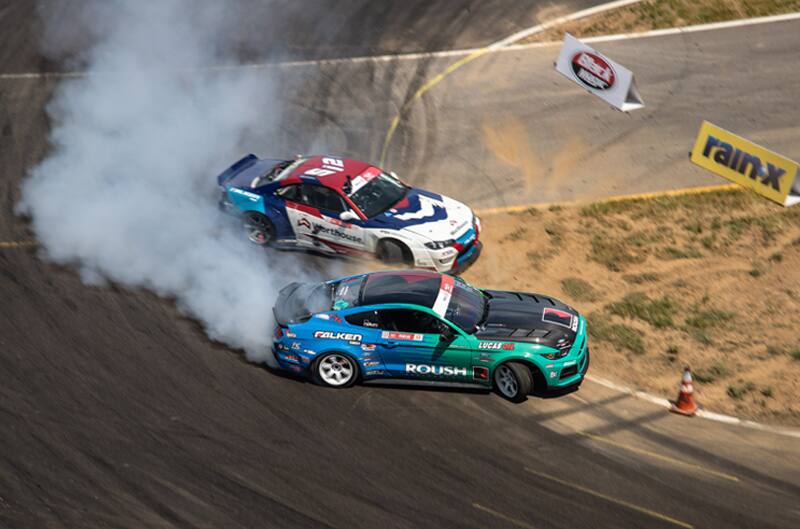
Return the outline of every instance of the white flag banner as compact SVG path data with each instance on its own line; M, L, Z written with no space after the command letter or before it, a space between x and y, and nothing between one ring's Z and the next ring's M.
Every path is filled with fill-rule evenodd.
M633 73L629 70L585 44L571 35L566 33L556 65L556 70L563 75L591 93L599 97L618 109L624 112L641 108L645 106L636 88Z

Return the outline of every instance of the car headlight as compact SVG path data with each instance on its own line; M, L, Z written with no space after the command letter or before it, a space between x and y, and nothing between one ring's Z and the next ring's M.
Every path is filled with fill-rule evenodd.
M569 348L566 348L559 351L560 352L550 353L543 353L542 356L547 359L549 360L553 360L562 358L566 356L569 352Z
M455 244L455 240L451 239L449 240L441 241L425 242L425 246L430 249L437 250L446 248Z

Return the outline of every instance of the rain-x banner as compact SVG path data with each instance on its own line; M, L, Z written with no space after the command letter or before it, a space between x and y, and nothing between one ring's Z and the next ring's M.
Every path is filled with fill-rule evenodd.
M790 206L800 203L800 183L797 178L800 167L797 162L762 147L704 120L691 153L691 162L736 183L753 190L757 193L784 206Z

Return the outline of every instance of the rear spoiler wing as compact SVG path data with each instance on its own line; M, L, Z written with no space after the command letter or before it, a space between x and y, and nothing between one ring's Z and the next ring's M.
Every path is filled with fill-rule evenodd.
M220 186L224 186L224 184L238 173L254 164L259 159L255 154L250 153L239 160L232 165L223 172L217 176L217 181Z

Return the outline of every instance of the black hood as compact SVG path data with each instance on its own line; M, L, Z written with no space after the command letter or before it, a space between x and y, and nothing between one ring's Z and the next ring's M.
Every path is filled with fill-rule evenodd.
M579 315L573 308L553 298L539 294L484 290L488 298L489 307L486 321L476 334L479 338L539 344L560 348L572 344L575 338Z

